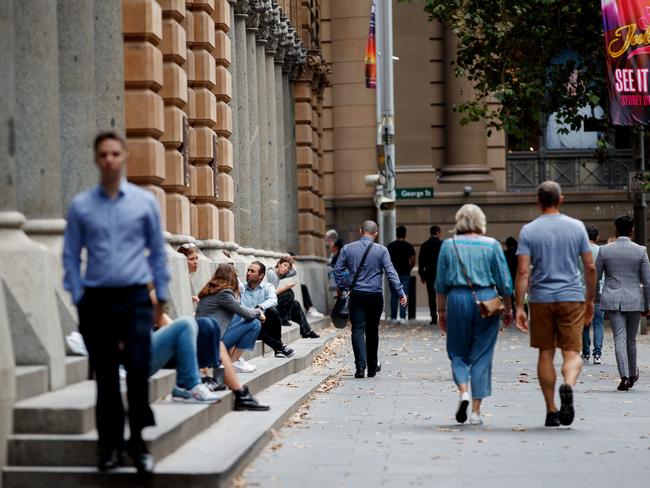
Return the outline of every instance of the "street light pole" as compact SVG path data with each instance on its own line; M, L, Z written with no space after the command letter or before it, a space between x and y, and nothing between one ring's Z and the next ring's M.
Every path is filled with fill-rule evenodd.
M386 182L383 189L383 196L394 201L396 197L395 168L394 122L394 89L393 64L392 0L377 0L377 20L376 24L378 53L377 59L379 67L377 71L378 135L379 143L384 145L385 157L385 172ZM382 228L382 236L385 243L395 241L396 217L396 210L393 205L392 208L383 211L383 222L378 222Z

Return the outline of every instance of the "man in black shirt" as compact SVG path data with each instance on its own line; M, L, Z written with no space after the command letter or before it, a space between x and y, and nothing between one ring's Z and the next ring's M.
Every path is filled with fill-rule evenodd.
M422 283L426 284L431 318L431 325L437 324L436 294L434 285L436 277L438 257L442 243L440 239L441 230L439 226L435 225L430 228L430 238L425 242L421 246L419 255L418 270Z
M403 225L396 228L396 234L397 240L390 243L387 247L393 265L399 277L404 292L408 295L410 273L414 266L416 254L414 248L406 239L407 230ZM396 320L397 316L398 302L401 297L397 295L391 289L391 321ZM400 306L400 319L399 323L403 323L406 319L406 314L407 310L405 306Z

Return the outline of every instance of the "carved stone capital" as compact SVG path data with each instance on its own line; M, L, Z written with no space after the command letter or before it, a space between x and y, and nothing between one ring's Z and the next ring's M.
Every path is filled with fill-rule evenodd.
M250 0L250 4L248 16L246 19L246 27L248 32L256 33L260 25L261 18L261 14L264 10L264 0Z
M267 54L275 55L279 44L282 33L281 22L281 10L276 0L273 0L271 9L267 12L266 19L266 23L268 26L268 30L269 34L267 39L266 50Z
M257 33L256 34L256 39L258 43L265 44L267 43L271 35L272 11L273 8L271 0L262 0L260 10L260 21Z
M247 18L250 12L250 0L235 0L235 16L239 18L243 18L243 19Z
M276 47L275 58L276 64L284 65L285 58L288 47L291 42L289 39L289 27L290 27L288 19L284 12L280 11L280 21L278 25L278 31L277 35L278 43Z

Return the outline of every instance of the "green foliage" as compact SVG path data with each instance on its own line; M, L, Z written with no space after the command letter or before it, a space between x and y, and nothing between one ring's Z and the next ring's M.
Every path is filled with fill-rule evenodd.
M426 0L424 10L434 19L440 21L456 34L459 41L457 58L454 68L457 76L465 75L474 85L477 97L455 108L463 114L462 123L485 119L490 127L501 129L520 139L526 139L540 133L540 124L549 113L557 112L559 122L567 124L573 129L580 128L583 118L577 111L584 106L606 106L607 97L603 32L600 2L595 1L585 2L569 0ZM488 96L492 96L501 103L497 110L487 105ZM577 54L572 58L561 55L569 50Z

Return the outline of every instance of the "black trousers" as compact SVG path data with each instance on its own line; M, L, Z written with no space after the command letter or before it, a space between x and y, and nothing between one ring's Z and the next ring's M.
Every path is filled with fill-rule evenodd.
M275 307L265 310L264 314L267 320L261 324L261 328L258 337L261 340L275 351L282 350L283 346L281 339L281 329L282 323L280 315L278 311Z
M382 293L375 293L353 292L350 295L350 318L352 326L352 343L355 360L355 366L359 369L372 368L376 368L378 360L377 357L379 340L378 331L378 327L383 307L383 297Z
M123 449L125 414L120 388L119 367L122 363L127 371L127 396L129 408L128 416L131 435L130 442L141 443L141 432L144 427L155 425L153 413L149 405L149 374L153 317L152 303L146 286L134 286L123 288L97 288L87 289L78 306L80 324L79 328L89 353L90 364L95 373L97 390L96 411L96 423L100 449Z
M304 309L308 310L313 307L313 303L311 299L308 287L304 284L301 284L301 289L303 300Z
M431 317L431 321L435 324L437 324L437 308L436 299L435 282L435 278L426 278L426 285L428 297L428 301L430 312Z
M291 320L299 324L301 335L305 336L311 332L311 328L305 315L300 303L295 300L295 293L290 289L278 295L278 302L277 309L280 315L281 320L284 325Z

